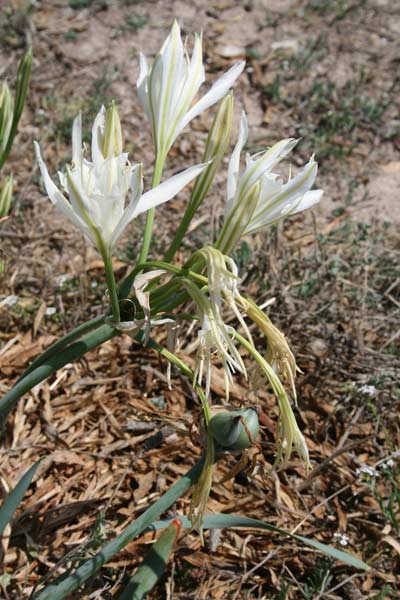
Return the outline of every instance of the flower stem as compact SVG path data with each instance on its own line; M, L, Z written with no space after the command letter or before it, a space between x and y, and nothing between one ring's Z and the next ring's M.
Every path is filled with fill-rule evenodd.
M139 257L139 263L143 263L146 262L149 251L152 236L152 232L154 220L155 212L155 208L151 208L153 209L148 210L141 251ZM164 167L165 159L165 155L161 154L157 154L154 170L152 181L152 188L156 187L160 183L162 172Z
M109 251L104 245L103 241L99 238L98 246L100 250L103 260L105 269L106 279L112 309L113 319L116 323L120 323L120 313L119 302L116 283L112 265L112 260L111 255Z

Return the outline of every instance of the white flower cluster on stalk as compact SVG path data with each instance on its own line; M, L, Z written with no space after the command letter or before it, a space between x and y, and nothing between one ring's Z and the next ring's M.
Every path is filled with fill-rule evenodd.
M294 446L308 467L309 461L306 443L298 427L284 384L288 386L295 401L296 361L284 335L254 302L240 293L238 268L232 255L241 237L254 233L289 216L316 205L322 197L322 190L312 190L319 169L313 155L297 174L284 182L274 169L294 148L298 140L286 139L253 156L245 155L245 167L240 167L242 153L248 138L247 116L242 113L238 138L229 162L227 177L227 196L223 224L215 244L196 251L182 267L170 261L188 230L195 212L205 198L223 158L229 139L233 116L233 98L231 88L244 68L244 62L235 63L198 101L194 101L205 78L201 35L195 36L191 58L182 42L179 25L176 21L150 68L141 53L137 89L139 100L149 120L154 142L155 158L152 188L143 194L142 165L130 163L123 149L123 136L116 106L102 107L95 119L92 131L91 160L87 157L82 140L82 122L80 114L75 119L72 132L72 163L59 175L60 187L55 185L40 154L39 144L35 143L36 156L46 190L51 200L82 232L103 256L113 316L107 315L107 322L120 331L135 335L142 329L144 343L150 342L150 326L176 322L181 317L173 311L190 299L195 307L193 318L199 321L199 346L193 378L195 388L200 390L205 378L203 409L207 425L211 413L208 404L211 400L213 359L222 363L227 399L235 371L246 377L245 354L255 363L277 397L280 414L277 459L286 465ZM167 155L179 134L196 116L222 99L208 135L203 161L160 183ZM195 178L195 186L165 261L148 261L155 207L169 200ZM112 265L113 248L128 224L140 214L148 211L141 252L138 263L117 290ZM245 448L250 444L245 427L236 412L226 423L232 439L237 437L234 448ZM267 340L264 355L258 351L252 336L254 329ZM132 313L126 315L120 302L127 298L121 291L125 286L131 294ZM206 463L211 470L214 461L209 453ZM167 273L171 278L161 285L160 281ZM226 418L218 415L218 424ZM199 493L199 502L205 498Z

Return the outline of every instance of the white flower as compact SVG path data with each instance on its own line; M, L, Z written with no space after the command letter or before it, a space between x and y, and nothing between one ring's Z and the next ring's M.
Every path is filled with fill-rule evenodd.
M204 169L207 165L197 165L178 174L143 194L142 168L140 164L130 165L127 153L122 153L122 138L116 109L113 105L107 112L103 106L95 119L92 131L92 163L85 158L82 143L82 133L81 114L75 119L72 132L72 165L66 169L66 175L58 173L63 193L54 184L41 157L39 145L35 141L35 152L45 187L50 199L84 234L97 248L102 255L110 255L114 245L126 226L138 215L172 198ZM64 194L68 194L69 202Z
M359 477L375 477L379 476L377 469L368 465L363 465L363 466L359 468L356 472Z
M347 546L349 543L349 539L348 535L345 534L340 532L336 532L335 534L334 532L334 537L338 542L341 546Z
M175 21L169 34L150 69L144 55L140 53L140 73L137 83L138 97L151 123L157 154L164 157L183 128L194 118L221 99L228 91L244 68L244 62L238 62L213 84L210 90L196 103L192 107L192 103L205 77L202 56L202 35L196 34L192 56L190 60L182 42L179 24Z
M369 397L370 398L374 398L377 394L378 391L376 387L372 385L364 384L359 387L359 392L364 395Z
M266 151L251 157L246 155L246 167L239 177L241 152L247 140L248 132L246 116L243 112L241 120L238 140L231 157L228 170L227 195L227 200L224 225L217 243L218 248L226 254L231 253L242 235L252 233L266 226L277 222L287 216L310 208L319 202L323 194L322 190L310 191L317 174L317 164L312 156L309 161L296 176L284 183L278 174L272 172L272 168L286 156L290 153L298 141L290 138L282 140Z

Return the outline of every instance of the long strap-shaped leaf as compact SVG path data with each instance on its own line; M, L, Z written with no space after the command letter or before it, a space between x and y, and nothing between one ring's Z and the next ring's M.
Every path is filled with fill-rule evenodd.
M118 596L118 600L143 600L156 584L163 573L172 552L174 544L179 534L181 527L180 519L174 519L164 531L156 542L154 542L150 550L122 593Z
M10 522L29 486L42 459L40 459L32 465L19 481L12 491L7 495L0 509L0 537L1 537L5 529Z
M301 535L291 533L264 521L257 519L239 515L231 514L215 514L205 516L203 524L204 529L241 527L246 528L252 528L270 531L289 537L307 545L332 558L343 562L357 569L365 570L369 570L369 566L361 560L350 554ZM172 519L160 521L152 525L148 530L155 530L162 529L170 525ZM180 517L182 527L187 528L192 528L191 521L186 517Z
M102 546L99 552L84 562L75 572L59 581L48 586L41 592L34 596L34 600L62 600L67 596L76 590L116 554L122 550L129 542L139 535L148 527L177 500L188 491L188 490L197 480L203 468L203 460L200 460L156 502L151 506L137 519L132 523L120 534L116 538Z
M10 391L6 393L0 402L0 431L4 426L8 415L23 394L27 392L33 387L47 378L58 369L64 366L68 363L79 358L92 349L119 334L115 329L107 325L103 325L76 341L65 348L59 353L51 356L45 363L40 365L24 377L18 381Z

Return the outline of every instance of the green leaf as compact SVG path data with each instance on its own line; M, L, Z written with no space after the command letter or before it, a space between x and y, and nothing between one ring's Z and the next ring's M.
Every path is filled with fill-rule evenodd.
M66 364L81 357L87 352L115 336L118 335L118 331L107 325L103 325L79 339L75 341L56 354L52 354L44 363L34 369L16 383L11 390L6 393L0 401L0 431L4 426L8 415L23 394L39 383L44 380L57 370Z
M1 537L5 529L10 522L29 486L42 459L40 459L32 465L20 480L15 487L6 497L0 509L0 537Z
M0 159L0 169L7 159L11 149L13 141L17 131L17 127L22 113L27 93L30 76L32 61L32 51L31 47L22 58L19 64L17 76L14 105L13 114L13 118L5 149Z
M237 527L254 528L275 532L293 539L310 546L322 553L336 560L338 560L358 569L369 570L369 566L361 560L350 554L319 542L297 534L293 534L261 520L234 514L216 514L214 515L208 515L204 517L203 526L204 529ZM148 530L156 530L168 527L172 520L164 520L153 524ZM180 517L183 528L192 528L192 522L186 517Z
M143 600L146 596L153 588L162 575L172 552L174 544L180 531L181 527L180 519L178 518L173 520L153 545L136 572L123 592L118 598L118 600Z
M63 574L60 578L33 596L34 600L62 600L71 594L100 569L104 564L110 560L130 542L147 528L174 503L187 492L190 487L198 480L203 468L203 459L201 459L156 502L152 505L116 537L102 546L95 554L83 562L74 572L67 576Z

